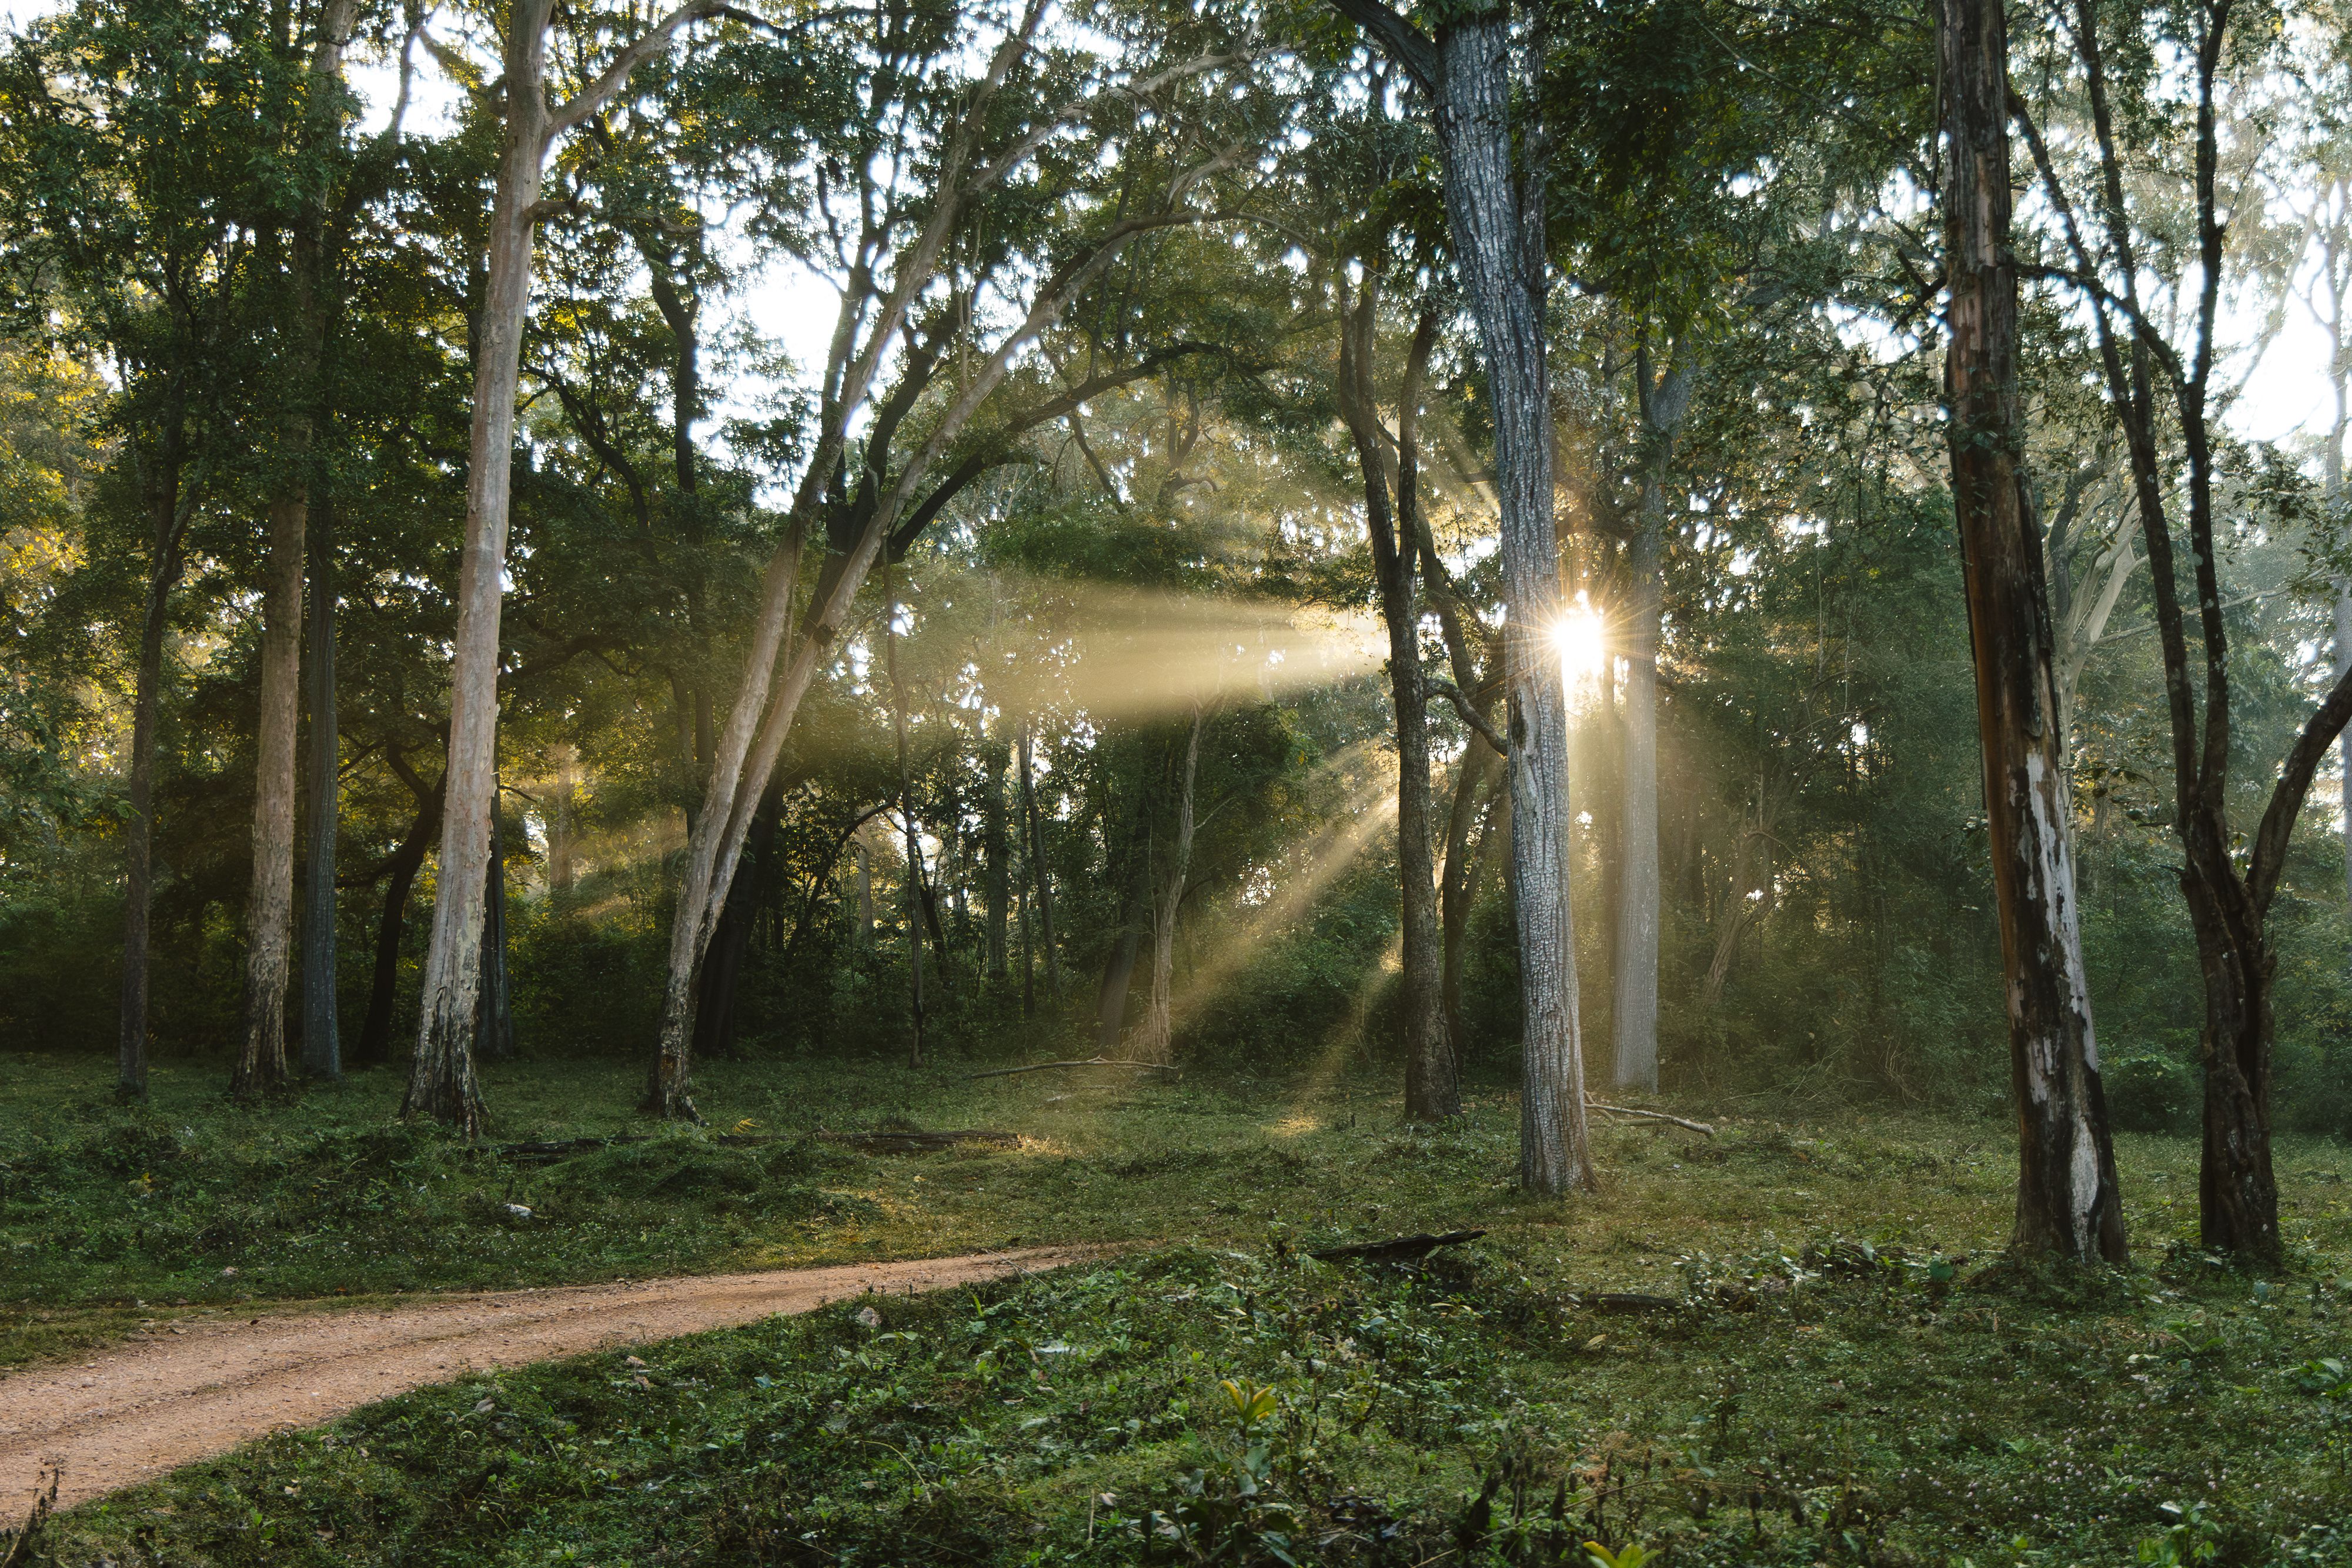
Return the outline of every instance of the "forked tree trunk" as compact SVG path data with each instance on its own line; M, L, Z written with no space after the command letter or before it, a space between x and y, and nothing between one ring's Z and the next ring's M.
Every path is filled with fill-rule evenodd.
M2011 187L2005 15L2000 0L1943 0L1939 33L1946 109L1944 214L1949 298L1947 384L1949 447L1972 643L1993 876L2000 924L2021 1165L2012 1247L2078 1261L2128 1261L2083 964L2070 836L2071 798L2062 746L2053 644L2040 535L2017 464L2022 435L2017 380L2017 278L2010 235Z
M1414 543L1408 532L1415 509L1417 403L1436 325L1434 315L1424 314L1410 347L1400 399L1392 507L1385 434L1378 424L1373 364L1378 326L1376 286L1368 281L1353 311L1342 310L1341 404L1354 442L1366 497L1366 527L1388 644L1388 665L1398 752L1397 828L1400 889L1401 1043L1405 1060L1405 1116L1412 1121L1441 1121L1459 1113L1458 1073L1444 1002L1443 955L1432 841L1432 792L1426 690L1420 664L1420 606L1413 572Z
M1638 523L1626 557L1627 593L1621 637L1624 660L1622 811L1612 1019L1614 1077L1618 1086L1654 1093L1658 1089L1658 988L1662 901L1658 808L1657 672L1668 496L1665 483L1676 437L1688 410L1693 377L1686 355L1654 382L1645 353L1636 357L1645 456Z
M1169 865L1153 906L1153 958L1146 1019L1132 1050L1135 1059L1163 1063L1172 1061L1172 987L1174 949L1178 921L1185 894L1196 828L1195 790L1204 710L1195 702L1177 794L1177 819Z
M310 531L311 603L305 681L310 726L308 767L307 838L302 918L303 1070L313 1078L333 1080L343 1074L337 1006L338 954L336 873L340 801L340 747L335 690L335 606L331 510L323 505L315 510Z
M256 798L252 828L252 873L247 909L247 951L243 1040L229 1089L233 1097L244 1101L279 1092L288 1083L284 1002L291 967L295 782L299 698L299 660L307 489L296 476L289 476L294 488L271 500L263 611Z
M545 96L546 37L555 0L511 0L503 47L505 118L489 228L488 277L476 353L467 491L467 517L452 667L446 794L433 932L425 966L418 1040L402 1113L432 1117L476 1136L483 1112L470 1050L481 974L481 943L490 815L495 804L498 662L520 347L530 290L534 229L547 152L553 139L600 110L679 28L720 8L716 0L694 0L655 23L560 108L551 109Z

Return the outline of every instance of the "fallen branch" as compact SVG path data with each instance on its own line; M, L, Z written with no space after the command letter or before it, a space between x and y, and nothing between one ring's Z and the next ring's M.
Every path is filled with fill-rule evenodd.
M1588 1098L1586 1103L1589 1108L1612 1114L1664 1122L1711 1137L1716 1134L1712 1126L1664 1113L1609 1104Z
M1319 1260L1361 1260L1384 1262L1415 1260L1442 1247L1462 1244L1486 1235L1485 1229L1471 1229L1434 1235L1425 1233L1375 1242L1351 1244L1311 1251L1310 1256Z
M1122 1067L1163 1073L1172 1078L1181 1076L1181 1069L1171 1064L1120 1059L1109 1059L1098 1056L1092 1059L1048 1061L971 1073L966 1076L966 1082L996 1077L1021 1074L1041 1071L1097 1067Z

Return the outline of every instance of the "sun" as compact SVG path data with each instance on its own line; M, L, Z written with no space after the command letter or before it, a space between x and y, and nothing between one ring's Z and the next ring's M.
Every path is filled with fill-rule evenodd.
M1577 600L1552 626L1552 637L1560 656L1564 676L1570 681L1598 676L1606 667L1609 655L1603 617L1581 593Z

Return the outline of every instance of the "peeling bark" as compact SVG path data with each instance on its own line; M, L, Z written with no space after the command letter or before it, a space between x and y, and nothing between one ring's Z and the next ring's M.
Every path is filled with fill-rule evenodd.
M2054 647L2040 531L2019 467L2018 284L2011 241L2005 16L1999 0L1943 0L1939 34L1946 105L1943 204L1949 297L1946 390L1950 413L1948 434L1974 660L1989 834L2001 933L2020 1163L2012 1248L2078 1261L2128 1261L2081 950Z

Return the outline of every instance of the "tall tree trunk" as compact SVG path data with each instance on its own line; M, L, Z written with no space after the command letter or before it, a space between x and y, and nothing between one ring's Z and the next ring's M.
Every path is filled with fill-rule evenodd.
M2128 1261L2083 964L2070 836L2071 800L2061 737L2053 645L2040 534L2017 463L2022 436L2017 382L2017 279L2010 236L2011 188L2005 18L2000 0L1943 0L1939 34L1946 106L1945 232L1949 293L1948 371L1948 441L1971 632L1992 868L2000 923L2021 1165L2012 1247L2080 1261Z
M1368 280L1353 310L1344 310L1340 377L1343 409L1356 449L1366 497L1366 526L1389 648L1388 664L1398 751L1397 819L1401 930L1402 1045L1405 1060L1405 1116L1412 1121L1440 1121L1459 1113L1458 1074L1444 1003L1443 959L1432 839L1432 791L1425 686L1420 659L1420 606L1413 572L1415 544L1409 532L1416 508L1418 402L1437 325L1434 313L1423 312L1408 353L1399 405L1394 508L1384 432L1379 427L1373 369L1378 328L1377 287Z
M1153 908L1153 958L1146 1019L1132 1052L1139 1061L1172 1062L1172 986L1174 946L1179 917L1186 889L1196 828L1195 789L1205 710L1195 701L1177 793L1177 819L1170 862Z
M247 958L242 1046L231 1080L231 1096L244 1101L278 1092L289 1082L285 1027L285 998L291 960L295 776L299 718L302 585L307 494L298 476L288 476L292 490L271 500L263 608L256 795L252 831L252 873L247 912Z
M1026 835L1026 855L1038 920L1038 938L1044 953L1048 997L1059 1000L1062 990L1057 946L1055 928L1050 868L1045 850L1044 819L1038 808L1034 779L1032 730L1024 717L1019 745L1019 774Z
M147 1097L150 932L152 895L152 802L156 764L158 708L170 592L184 571L184 536L196 498L192 487L184 486L184 415L174 407L165 423L160 466L148 499L153 529L135 679L124 834L126 889L118 1040L118 1095L142 1101Z
M1551 458L1552 425L1543 329L1546 266L1539 151L1530 148L1534 174L1523 183L1513 156L1508 16L1500 6L1456 20L1436 37L1435 95L1447 224L1486 352L1493 404L1507 622L1506 668L1515 876L1524 1024L1520 1179L1526 1189L1544 1195L1598 1186L1590 1153L1570 876L1571 821L1568 778L1569 735L1561 662L1552 637L1561 610Z
M1663 603L1662 578L1668 506L1666 481L1675 441L1688 410L1693 377L1686 352L1655 382L1644 353L1636 356L1645 458L1638 524L1626 554L1628 590L1622 642L1626 665L1623 706L1620 881L1616 927L1612 1028L1615 1082L1620 1086L1654 1093L1658 1088L1658 977L1662 910L1657 768L1657 661Z
M292 319L281 387L289 404L282 419L270 501L259 664L258 724L243 1041L230 1086L233 1097L246 1100L279 1090L288 1082L285 1003L293 951L293 889L304 566L318 367L325 336L321 271L323 210L308 201L293 225L288 276ZM307 103L302 138L314 155L341 131L342 50L356 12L356 0L332 0L322 11L305 86Z
M310 717L307 831L301 939L303 1001L302 1067L313 1078L333 1080L343 1074L337 1006L336 870L340 804L340 751L335 685L335 592L331 507L320 505L310 528L311 608L309 623L310 648L305 672Z
M471 1042L481 966L482 908L495 791L498 663L520 348L531 283L533 235L547 150L556 136L593 116L682 26L719 8L716 0L695 0L655 22L559 109L546 101L546 37L555 0L512 0L503 46L505 120L490 221L488 270L475 356L465 534L451 678L451 715L439 886L424 982L419 1036L403 1114L429 1116L478 1135L483 1110L472 1062Z
M856 862L856 942L860 951L870 951L873 947L876 915L873 890L872 856L866 844L861 837L855 844Z
M1007 979L1010 885L1005 796L1009 761L1009 750L1001 738L982 745L986 762L986 794L983 809L984 890L987 906L985 964L988 979L1000 985Z
M1018 934L1020 951L1022 1012L1024 1019L1034 1018L1035 1009L1034 967L1027 878L1024 877L1016 893Z
M513 0L504 43L505 124L490 223L488 275L476 345L464 548L457 601L438 884L424 979L419 1034L403 1113L432 1117L477 1136L484 1115L472 1056L481 969L491 814L495 807L499 652L520 347L531 283L533 236L551 119L544 92L546 34L554 0Z
M399 959L405 923L405 913L413 884L440 828L444 796L439 782L426 789L420 779L408 778L412 789L418 792L417 810L410 828L387 862L388 882L379 918L369 1004L354 1062L364 1069L383 1065L390 1060L392 1026L396 1001Z

